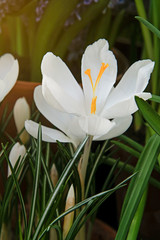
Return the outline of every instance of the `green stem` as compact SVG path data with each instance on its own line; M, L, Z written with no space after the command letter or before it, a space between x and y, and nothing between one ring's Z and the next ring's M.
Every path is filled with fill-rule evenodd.
M91 172L91 173L87 182L87 185L85 193L85 197L89 196L88 195L89 189L91 185L92 181L94 175L99 162L105 150L108 143L108 141L105 141L96 160L95 161L94 166L93 164L93 168Z
M146 188L146 190L144 192L138 207L134 217L131 224L127 238L127 240L136 240L138 235L139 230L141 223L142 219L145 206L147 198L147 193L148 188Z
M89 136L88 140L85 145L82 159L81 171L80 175L81 173L80 180L81 178L82 196L82 200L84 200L84 198L85 192L84 194L85 188L85 180L87 167L90 153L91 146L93 138L93 136ZM86 230L85 226L84 224L78 233L76 237L76 240L85 240L86 238L85 230Z
M154 40L153 38L154 42L153 49L155 65L154 70L152 76L152 93L155 94L159 95L159 91L160 89L158 85L159 77L158 79L159 73L159 69L160 55L159 51L160 51L159 41L158 37L154 34ZM157 8L158 6L158 2L155 0L153 2L152 0L153 8L153 24L158 30L159 25L158 22L159 12ZM152 105L154 109L158 105L154 102L152 102Z
M83 180L85 183L86 172L89 158L91 146L93 138L93 136L89 136L89 138L85 145L84 149L83 158L81 170Z
M151 35L148 29L141 23L141 25L140 23L142 31L145 44L148 56L151 59L153 59L153 49L152 51L153 47L151 46L153 46L152 42ZM135 0L136 7L138 12L139 16L144 17L142 18L147 19L147 17L144 6L143 1L144 0Z
M4 223L3 223L1 228L0 239L1 240L8 240L9 235L8 237L8 230L10 229L8 229L6 224Z

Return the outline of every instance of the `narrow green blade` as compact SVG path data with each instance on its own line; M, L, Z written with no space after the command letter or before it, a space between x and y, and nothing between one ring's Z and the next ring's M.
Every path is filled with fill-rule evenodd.
M135 97L136 102L143 116L148 123L155 132L160 135L160 117L156 112L156 111L152 109L152 108L147 102L140 98L139 97Z
M153 135L149 140L146 145L142 153L136 166L135 171L137 174L131 181L127 191L126 197L124 202L122 215L120 223L117 234L115 240L122 240L126 239L127 234L131 223L136 211L143 194L147 185L158 155L160 150L160 136L156 135Z

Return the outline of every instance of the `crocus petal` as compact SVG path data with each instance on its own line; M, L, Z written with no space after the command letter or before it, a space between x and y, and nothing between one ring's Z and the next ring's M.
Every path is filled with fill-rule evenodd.
M6 54L2 56L1 55L0 62L0 103L9 92L13 87L16 82L18 76L19 68L18 61L14 59L14 57L10 54Z
M117 118L112 121L115 123L115 124L113 128L106 134L101 136L95 136L94 139L95 140L99 141L102 140L110 139L121 135L122 134L128 129L132 122L132 117L130 114L129 116L122 118Z
M136 104L135 100L135 96L131 96L130 98L117 102L116 104L111 107L107 109L103 110L102 116L103 116L109 119L114 118L120 117L124 117L128 115L132 114L138 110L137 104ZM147 100L153 96L149 93L146 92L137 94L135 95L145 100Z
M58 106L54 104L54 100L53 102L49 97L51 95L59 104L63 110L64 110L71 113L84 112L83 99L84 99L83 95L83 91L74 78L72 74L64 62L58 57L51 53L47 53L43 58L41 67L42 71L43 78L42 83L42 91L45 98L48 103L57 108ZM49 94L48 96L48 92L49 90ZM61 109L58 108L60 111Z
M147 85L150 77L151 72L153 71L154 64L155 63L150 60L143 60L135 63L130 67L124 75L120 82L116 87L117 88L113 89L107 100L107 101L102 113L102 116L106 116L107 115L103 114L104 112L107 113L108 109L112 108L119 103L127 100L133 98L133 96L137 95L143 92Z
M12 148L9 155L9 159L11 163L13 168L14 168L14 167L16 163L19 158L20 157L21 157L20 162L24 156L26 152L26 150L25 146L20 144L20 143L17 142ZM11 170L9 166L8 167L8 178L11 174Z
M87 47L84 54L82 58L82 70L81 74L82 76L82 80L85 97L87 112L90 113L91 109L91 104L93 96L93 92L91 83L89 78L85 73L86 69L90 69L93 83L93 87L94 86L102 65L102 63L110 65L104 70L104 71L97 86L96 91L97 101L96 106L97 104L97 109L96 113L99 113L103 107L108 95L110 92L116 80L117 72L117 62L112 52L108 50L108 43L105 39L101 39L99 40L93 44Z
M74 139L74 143L75 141L77 144L85 137L85 133L78 127L78 117L74 115L67 113L62 112L55 109L48 104L45 100L42 94L42 88L43 87L39 86L35 88L34 94L34 98L36 105L39 110L45 117L49 121L55 126L62 131L69 137Z
M92 136L99 135L103 135L109 131L115 124L115 123L110 121L107 119L99 117L95 115L93 117L93 115L91 116L83 116L79 118L79 124L82 130L87 134Z
M57 140L61 142L72 142L70 138L69 138L63 133L62 132L55 129L50 128L43 126L41 126L42 132L42 140L48 142L56 142ZM25 120L25 127L28 133L35 138L39 137L38 136L38 134L39 124L31 120L27 120L26 122Z

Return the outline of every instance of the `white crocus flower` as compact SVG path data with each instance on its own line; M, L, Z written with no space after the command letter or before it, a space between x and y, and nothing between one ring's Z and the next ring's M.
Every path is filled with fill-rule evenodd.
M40 112L61 131L42 127L42 139L51 142L57 140L64 142L72 142L76 145L83 139L86 134L94 136L94 140L103 140L112 138L120 135L126 131L132 122L132 114L138 109L134 98L136 95L146 100L151 98L151 93L143 92L147 85L155 63L150 60L145 60L139 61L133 64L124 75L119 84L115 88L114 86L117 75L117 62L113 54L109 49L108 41L101 39L89 46L88 46L82 58L82 80L83 90L79 85L63 61L58 57L49 52L43 58L41 68L43 76L42 86L38 86L35 90L34 96L35 102ZM32 136L37 137L38 126L35 122L30 121L26 123L26 129Z
M18 141L12 148L9 155L9 159L11 163L13 168L14 168L14 165L15 167L17 161L19 158L20 157L19 165L20 163L20 162L24 156L26 152L26 149L24 145L21 145ZM8 165L8 177L12 174L11 171L10 167Z
M17 132L20 133L20 132L24 127L25 121L29 119L30 119L31 115L30 111L30 107L25 98L23 97L18 99L17 100L15 103L13 110L13 114L15 122L16 128L17 128ZM25 129L21 134L20 137L21 140L24 145L28 140L29 138L29 134L26 131Z
M14 58L11 54L7 53L0 57L0 103L13 87L16 82L18 76L19 68L18 61L14 59Z

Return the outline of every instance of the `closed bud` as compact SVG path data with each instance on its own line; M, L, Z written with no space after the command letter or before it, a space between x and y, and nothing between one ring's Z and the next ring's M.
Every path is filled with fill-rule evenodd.
M12 148L9 155L9 159L13 168L15 167L13 166L15 166L18 159L20 158L19 165L26 152L26 149L24 145L19 145L21 144L17 142ZM8 165L8 178L12 173L10 168Z
M67 235L72 225L74 217L74 211L72 211L72 212L68 214L64 217L63 232L63 238L64 240ZM68 192L67 199L66 197L66 202L65 211L67 211L67 210L75 205L75 194L73 184L72 184Z
M53 164L51 168L50 175L54 188L55 187L58 181L58 174L55 164Z
M20 98L16 101L16 102L14 106L13 112L15 123L17 130L18 133L20 133L20 132L24 127L24 125L26 120L30 119L30 109L29 105L24 97ZM29 139L29 134L25 131L27 130L25 130L21 133L20 138L23 144L25 144Z

